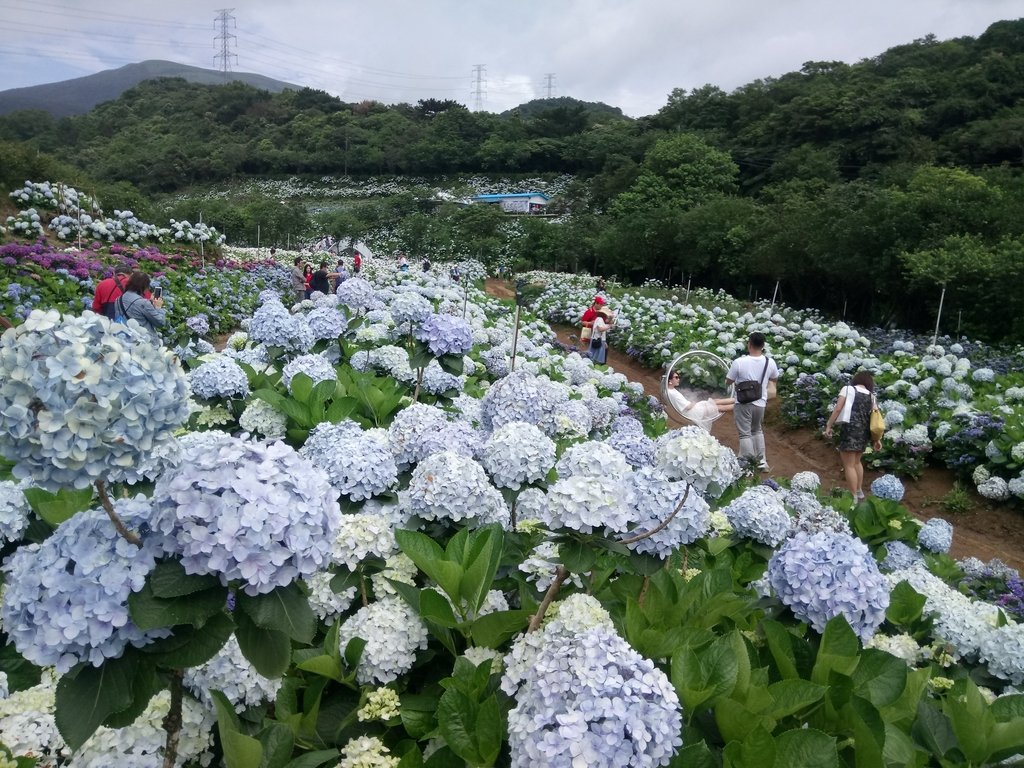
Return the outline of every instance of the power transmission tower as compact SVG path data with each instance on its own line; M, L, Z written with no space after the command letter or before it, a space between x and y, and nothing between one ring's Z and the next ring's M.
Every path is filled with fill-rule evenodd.
M554 83L555 73L546 73L545 78L546 98L551 99L554 94Z
M237 39L234 34L229 33L229 21L234 28L235 17L230 14L235 9L218 9L215 27L219 24L220 32L213 40L220 40L220 52L213 57L215 63L220 59L220 68L226 83L228 74L231 70L231 59L234 58L237 65L237 54L232 53L230 49L232 39Z
M473 67L473 89L472 94L474 110L478 111L482 110L487 93L486 88L486 66L482 64L478 64Z

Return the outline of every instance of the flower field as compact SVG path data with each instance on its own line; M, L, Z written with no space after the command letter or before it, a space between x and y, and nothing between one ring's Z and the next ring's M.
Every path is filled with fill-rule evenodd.
M900 503L904 487L893 472L878 479L864 502L824 490L813 472L761 482L712 436L694 426L668 432L661 408L624 376L553 344L547 319L572 323L592 296L584 279L530 275L548 284L516 325L515 309L478 289L482 268L466 262L462 284L437 271L405 273L378 257L331 295L291 304L286 270L262 252L224 249L205 268L196 254L98 247L71 253L40 245L3 245L3 275L22 290L3 307L18 324L0 336L0 535L3 539L0 763L27 766L431 767L460 766L980 766L1021 759L1024 739L1024 590L1019 574L999 563L949 558L952 530L939 519L920 525ZM1016 493L1020 457L999 442L1020 415L1016 358L973 347L917 352L919 341L874 336L788 310L739 312L721 296L700 295L690 304L615 290L620 319L615 344L654 364L696 344L730 358L754 327L768 332L791 398L824 401L859 364L878 368L893 445L926 439L928 457L971 456L970 472L986 471ZM180 336L173 351L126 325L81 310L93 282L112 261L125 256L162 275ZM218 353L212 334L235 330ZM968 437L974 427L992 431L987 441Z
M840 389L862 367L872 372L888 427L881 454L868 457L875 467L915 477L928 462L947 467L972 480L980 494L995 501L1024 500L1024 348L995 349L976 343L943 339L933 346L930 338L914 338L905 333L860 330L841 323L828 322L815 313L770 306L767 301L745 307L724 294L697 289L688 302L617 290L612 302L618 313L617 329L609 336L612 345L652 367L668 364L676 355L693 348L711 351L727 361L744 353L747 334L761 330L768 339L767 351L780 365L783 416L790 425L822 427ZM581 278L574 287L560 276L533 272L524 278L552 287L539 294L530 307L538 314L556 323L575 324L593 297L593 281ZM707 371L689 370L690 379L699 383L707 377Z

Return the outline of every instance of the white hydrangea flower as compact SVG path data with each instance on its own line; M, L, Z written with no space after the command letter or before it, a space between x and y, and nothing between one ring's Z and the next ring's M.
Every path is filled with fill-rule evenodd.
M428 631L415 610L402 599L395 597L386 597L361 608L342 624L339 633L340 651L344 651L350 640L357 636L367 642L357 668L357 680L362 684L387 684L409 671L415 662L416 652L427 647Z
M266 678L259 674L242 653L236 638L233 634L216 655L203 665L184 670L184 686L212 711L214 706L210 691L215 690L221 691L238 712L276 698L283 680Z

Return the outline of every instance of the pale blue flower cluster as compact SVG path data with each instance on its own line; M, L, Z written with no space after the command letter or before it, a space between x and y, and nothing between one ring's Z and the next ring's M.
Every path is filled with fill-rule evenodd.
M681 546L687 545L708 534L710 526L710 506L697 492L691 490L682 506L675 512L686 491L686 483L667 481L660 471L649 467L638 470L631 475L628 481L631 485L636 513L635 527L627 535L631 537L652 531L676 512L667 525L652 535L628 545L633 551L652 554L666 559Z
M140 631L130 620L127 601L129 594L140 590L161 553L158 537L144 537L141 549L117 534L106 513L99 508L72 516L41 544L30 544L19 549L3 564L6 586L2 607L3 628L24 658L40 666L54 666L62 674L81 661L100 666L105 659L119 657L127 645L142 646L170 633L166 630ZM118 515L129 529L138 529L151 515L149 503L141 497L113 502Z
M239 426L247 432L254 433L269 439L275 439L285 437L287 425L287 416L268 403L259 399L252 399L239 418Z
M202 399L227 398L246 398L250 392L249 382L245 372L233 358L220 355L213 359L204 363L188 373L189 384L194 395Z
M733 452L704 430L696 426L686 426L667 434L656 442L655 465L661 468L670 479L687 481L700 492L716 498L740 476L741 472L738 460Z
M31 312L23 324L4 332L0 340L0 454L15 463L14 474L20 479L31 477L35 486L55 491L65 487L85 488L98 479L135 482L141 479L138 468L153 451L169 441L188 416L188 390L185 375L171 353L124 325L111 323L106 317L87 312L80 316L61 317L57 310Z
M625 533L636 519L638 513L634 506L635 500L631 486L622 484L623 478L600 474L577 474L562 477L549 487L547 495L548 506L546 522L551 529L568 528L585 533L603 531L608 535Z
M389 307L391 315L396 325L401 327L404 332L408 332L410 323L415 326L423 322L433 311L432 303L421 295L414 292L404 292L399 294L394 298Z
M210 332L210 325L206 314L199 314L190 317L185 320L185 324L188 329L199 336L204 336Z
M564 452L556 464L556 470L560 480L575 475L608 477L616 482L623 480L631 473L631 467L625 456L608 443L594 440L570 445Z
M396 461L400 468L405 468L416 463L437 450L444 450L445 446L427 445L428 439L442 431L449 423L445 412L435 406L419 403L415 403L398 412L388 429L388 440Z
M356 677L361 684L387 684L409 671L416 661L416 652L427 647L428 631L415 610L404 600L397 597L386 597L361 608L341 625L338 635L340 649L343 653L350 640L357 637L367 641L357 668Z
M886 474L877 478L871 483L870 490L872 494L880 498L897 502L901 501L904 495L905 491L903 484L896 476L890 474Z
M413 471L408 490L410 512L426 520L447 520L456 522L466 519L474 519L480 524L496 522L507 528L510 523L510 512L499 491L489 482L484 468L474 460L452 451L445 451L429 456L420 462Z
M383 493L392 487L397 480L398 470L388 445L386 432L381 429L364 430L350 419L336 424L325 422L318 425L310 432L307 440L299 453L324 471L332 484L342 495L353 501L361 501Z
M848 520L844 516L831 506L824 505L811 493L796 490L792 490L784 495L784 504L796 514L795 530L810 533L816 533L820 531L835 531L850 534L851 530Z
M520 422L511 422L496 430L484 444L481 456L481 463L490 475L497 487L519 490L522 485L542 480L555 465L555 443L532 424Z
M556 403L552 399L555 395L555 391L546 385L547 381L525 370L518 369L494 383L483 398L482 409L482 426L487 430L497 429L507 423L518 421L539 424L544 415L553 412Z
M796 534L774 553L768 564L768 576L773 589L781 601L793 611L797 618L808 623L819 632L823 632L828 621L839 615L843 616L863 642L870 638L885 619L885 612L889 604L889 586L866 545L858 538L843 533L825 532L810 534L801 532Z
M291 393L291 381L297 374L302 373L309 377L314 385L324 381L337 381L337 371L323 356L315 354L299 355L283 366L281 380Z
M332 562L354 571L365 558L372 557L385 560L395 553L397 546L394 533L396 521L395 508L368 502L363 508L362 512L343 515L332 546Z
M416 338L426 343L428 348L432 354L439 357L445 355L462 355L467 353L471 350L473 345L471 328L468 322L460 317L443 314L430 314L423 320L415 331Z
M329 625L334 623L339 616L348 611L357 595L356 587L349 587L336 594L330 585L335 575L329 571L320 571L304 579L308 593L308 600L311 608L318 617Z
M682 713L678 697L666 675L619 637L610 621L575 621L560 614L546 624L529 645L529 664L508 663L516 661L516 647L507 659L507 671L501 687L515 698L516 706L509 714L509 741L513 768L574 768L579 765L594 768L667 766L682 743Z
M459 376L446 372L436 359L431 361L424 370L423 376L420 384L421 390L434 395L440 395L455 391L462 391L463 383Z
M236 638L233 634L220 650L208 661L200 666L186 669L183 682L186 688L209 708L214 708L210 691L215 690L222 692L238 712L275 699L282 683L282 679L271 679L261 676L242 653Z
M804 471L794 474L791 480L791 488L797 491L801 491L813 494L817 492L821 484L820 478L814 471Z
M336 293L339 303L355 311L374 309L381 306L381 302L371 284L362 278L356 277L350 277L339 286Z
M254 314L250 321L248 331L250 340L270 347L279 347L290 352L307 352L315 342L315 337L304 317L291 315L287 309L278 301L266 301Z
M9 481L0 481L0 544L20 540L28 524L29 505L24 493L25 482L17 483Z
M636 432L613 429L606 443L625 457L628 463L635 468L650 466L654 463L655 449L655 443L642 432Z
M990 631L982 641L979 650L979 656L988 666L990 673L1010 682L1017 686L1024 684L1024 624L1011 622Z
M223 583L241 580L248 595L263 594L312 573L328 562L331 542L340 520L337 494L321 471L283 442L256 443L224 435L188 445L182 464L159 478L154 491L152 529L163 536L166 550L180 555L186 572L218 575Z
M924 562L924 558L920 551L899 540L893 540L884 543L886 555L880 564L880 569L884 572L892 572L907 569Z
M306 321L315 339L322 340L335 340L344 334L347 328L347 319L341 311L331 306L322 306L314 309L306 315Z
M792 533L793 521L786 509L782 495L764 484L750 487L721 510L727 517L734 530L738 535L750 538L773 547L777 546Z
M921 528L918 533L918 546L933 552L943 554L948 552L952 544L953 526L948 522L940 518L936 517L928 520Z

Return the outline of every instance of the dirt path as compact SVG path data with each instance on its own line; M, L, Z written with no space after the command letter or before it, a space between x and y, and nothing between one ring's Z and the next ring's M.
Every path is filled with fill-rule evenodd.
M996 558L1024 572L1024 514L1008 505L994 505L975 494L973 511L956 515L944 512L938 504L953 486L954 476L948 470L927 468L918 481L905 480L906 494L903 502L915 516L924 521L938 515L955 526L951 555L958 558L972 555L986 561ZM765 431L767 458L774 475L787 478L800 471L812 470L819 475L825 490L845 485L838 453L812 429L787 429L782 426L777 400L769 402ZM660 398L661 372L640 366L635 360L610 347L607 364L632 380L642 383L647 394ZM713 433L721 442L734 450L738 449L738 436L733 419L727 414L713 423ZM506 281L487 280L486 292L500 298L514 298L514 289ZM554 326L553 330L563 343L570 343L569 336L578 332L576 328ZM869 484L879 473L866 471L865 484ZM682 426L682 422L670 416L669 421L671 427Z

